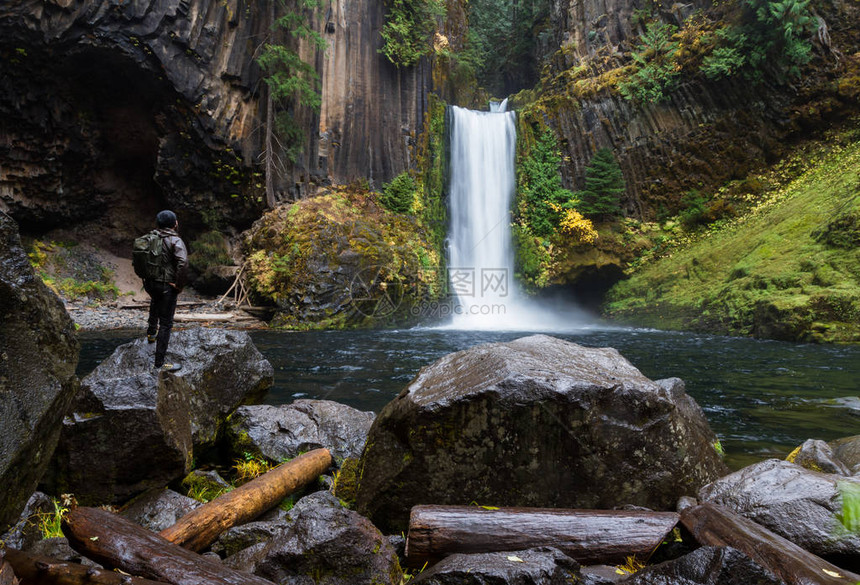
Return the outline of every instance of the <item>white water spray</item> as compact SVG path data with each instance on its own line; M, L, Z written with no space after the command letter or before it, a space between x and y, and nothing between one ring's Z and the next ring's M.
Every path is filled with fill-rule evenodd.
M453 318L451 327L456 329L539 330L563 330L581 327L585 321L584 314L575 308L567 308L561 313L544 308L519 292L514 281L514 254L511 229L511 210L515 189L516 113L506 111L507 100L492 104L489 113L452 106L451 113L449 268L449 284L457 299L451 309Z

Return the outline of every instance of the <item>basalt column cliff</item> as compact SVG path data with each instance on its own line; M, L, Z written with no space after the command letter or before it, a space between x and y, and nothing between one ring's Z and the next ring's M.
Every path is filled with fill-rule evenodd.
M124 251L128 234L148 228L155 211L167 205L179 211L188 230L222 220L240 229L250 224L265 207L266 87L257 59L265 44L274 40L270 3L235 0L12 0L0 6L0 208L17 220L25 232L43 232L55 227L93 225L93 236L104 246ZM276 201L311 193L317 184L347 182L365 176L377 183L389 180L409 164L409 142L421 127L430 76L429 67L395 68L378 51L383 15L382 3L365 0L350 2L334 0L308 17L326 42L326 49L293 46L320 74L321 111L296 111L306 139L299 159L279 170L275 186Z

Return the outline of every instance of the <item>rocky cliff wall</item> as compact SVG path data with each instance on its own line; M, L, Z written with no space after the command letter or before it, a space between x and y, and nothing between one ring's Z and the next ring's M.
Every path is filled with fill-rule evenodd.
M378 52L382 45L380 32L384 23L384 3L378 0L332 0L326 9L323 30L328 46L321 58L322 105L317 129L309 147L317 150L317 157L308 161L311 169L341 184L365 177L378 187L409 167L416 136L422 129L432 82L429 63L425 59L412 68L397 68Z
M148 228L156 211L167 206L177 209L187 232L213 225L245 228L265 207L264 172L266 97L260 70L254 59L270 36L272 15L269 5L248 0L11 0L0 8L0 209L15 217L25 232L43 232L59 226L82 225L101 243L124 253L128 234ZM281 199L309 194L317 183L343 183L367 176L379 186L409 166L411 142L421 129L432 75L428 64L399 71L378 53L384 3L368 0L331 0L312 16L313 24L329 43L324 52L301 46L300 52L321 74L322 111L296 113L306 135L303 157L280 173L276 183Z
M250 7L236 0L152 0L121 3L95 0L13 1L0 9L0 45L4 66L0 73L0 205L21 223L22 231L43 231L58 226L89 224L94 235L102 232L102 244L124 250L128 233L148 228L157 209L168 206L176 209L189 227L204 223L204 212L228 217L233 224L250 223L261 207L252 166L261 144L258 130L258 103L254 96L260 74L251 57L266 28Z
M669 4L632 0L553 0L551 15L558 51L545 70L543 90L554 102L544 113L560 135L569 164L564 170L565 182L574 189L583 187L585 167L598 147L611 147L619 159L627 182L626 214L651 219L661 207L675 213L681 196L689 190L712 191L729 180L744 178L751 170L779 159L793 138L809 135L858 112L857 92L842 82L856 74L856 54L860 47L856 26L859 14L856 3L834 0L813 3L813 14L818 20L818 30L813 33L814 59L799 79L785 85L755 84L739 78L717 82L707 80L703 75L683 77L679 87L658 104L638 104L622 98L611 76L625 75L619 68L631 62L630 56L648 18L681 26L691 15L707 13L715 8L708 0Z

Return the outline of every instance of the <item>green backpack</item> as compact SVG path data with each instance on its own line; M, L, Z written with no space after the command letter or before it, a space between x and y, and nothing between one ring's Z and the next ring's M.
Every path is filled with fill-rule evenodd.
M165 266L164 259L162 238L155 229L144 235L139 237L134 240L132 257L133 268L137 276L145 280L156 281L165 281L167 274L167 267Z

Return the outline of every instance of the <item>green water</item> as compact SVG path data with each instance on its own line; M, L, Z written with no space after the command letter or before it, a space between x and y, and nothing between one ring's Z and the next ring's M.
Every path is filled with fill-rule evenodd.
M821 346L647 330L595 329L569 333L556 333L552 335L591 347L614 347L647 376L653 379L679 377L685 381L688 393L699 403L726 450L727 462L734 469L768 457L783 457L807 438L828 440L860 433L860 346ZM275 368L275 384L265 401L270 404L286 404L300 397L333 400L364 410L380 411L412 378L420 369L443 355L481 343L511 340L528 334L521 332L485 332L427 329L412 330L295 332L251 332L254 342ZM85 375L119 344L129 340L129 334L87 334L82 335L82 355L78 374Z

